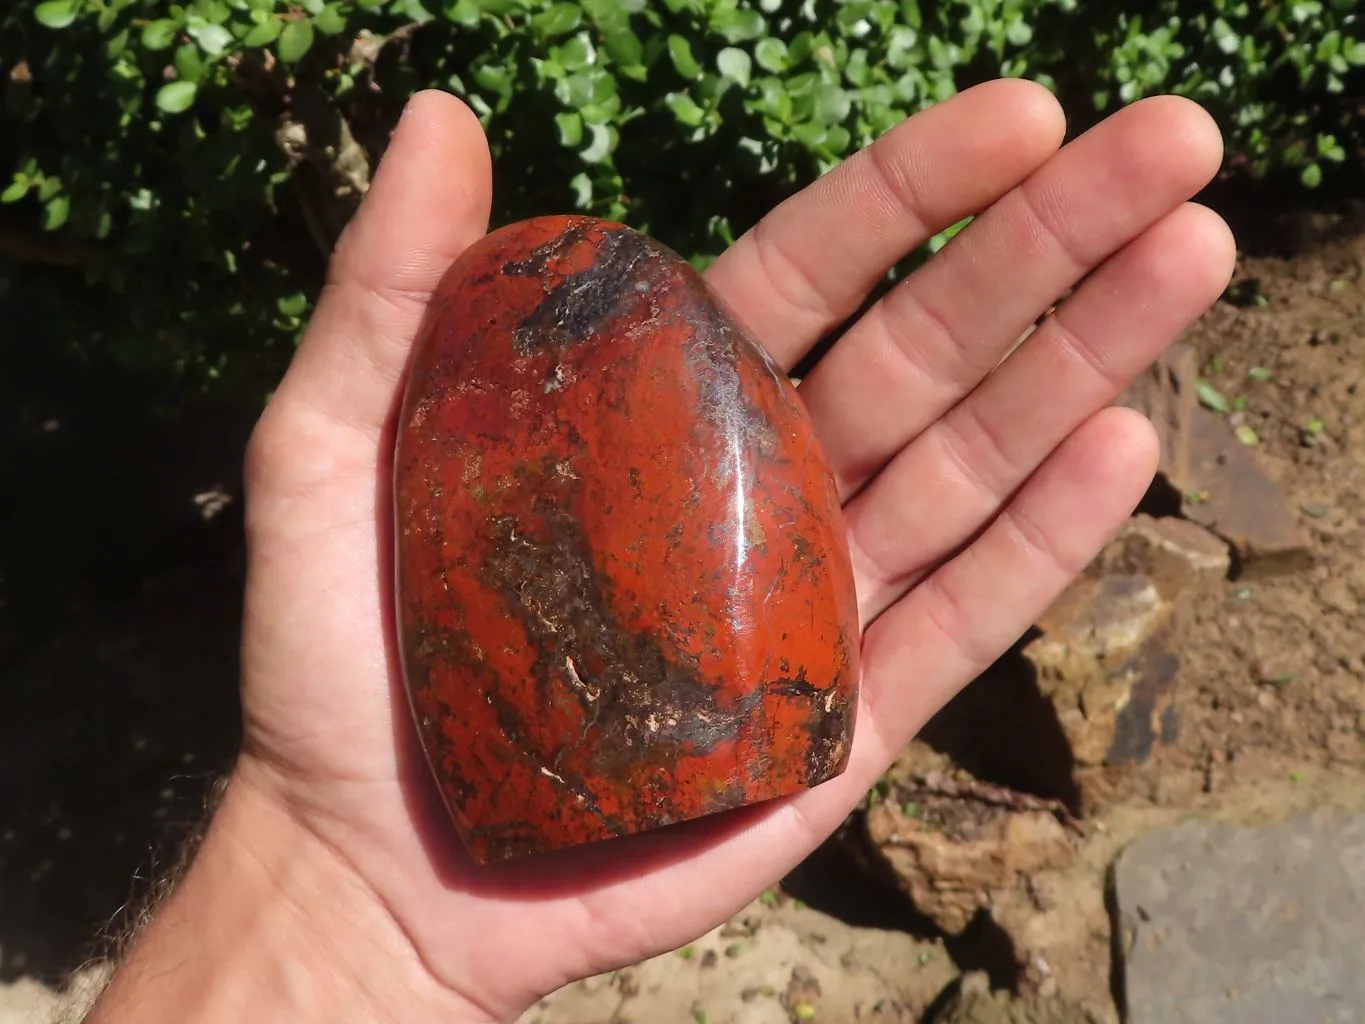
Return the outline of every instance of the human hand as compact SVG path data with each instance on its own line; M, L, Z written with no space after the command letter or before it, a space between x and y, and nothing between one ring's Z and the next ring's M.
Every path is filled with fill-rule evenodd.
M863 628L861 708L849 766L842 776L798 796L648 834L491 868L477 868L460 848L424 763L402 686L392 619L390 485L394 417L407 359L429 295L452 260L487 229L492 173L478 121L453 97L427 92L410 103L368 196L342 241L307 336L254 434L247 464L249 564L243 651L244 752L176 915L212 914L214 885L284 902L288 944L275 957L298 957L296 995L323 977L355 994L356 1019L508 1020L561 984L681 945L724 920L805 857L835 829L897 753L939 707L1013 643L1123 522L1150 483L1157 459L1154 431L1136 412L1107 406L1225 287L1235 258L1231 236L1216 215L1186 203L1217 171L1222 147L1211 120L1189 102L1164 97L1132 105L1061 151L1062 113L1043 88L1016 81L983 85L909 120L769 215L712 266L707 280L782 366L790 367L824 334L850 316L891 265L934 233L973 212L981 215L950 246L865 313L799 387L843 495ZM1082 277L1079 288L1007 359L1024 329ZM104 1004L115 1021L119 981Z

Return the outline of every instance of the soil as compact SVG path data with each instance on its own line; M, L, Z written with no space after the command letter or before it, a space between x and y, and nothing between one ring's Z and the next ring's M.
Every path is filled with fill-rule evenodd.
M1248 778L1293 777L1295 773L1352 771L1362 766L1361 710L1365 708L1365 238L1357 235L1328 240L1304 259L1243 259L1234 288L1243 305L1219 304L1190 337L1204 358L1205 377L1230 396L1245 396L1247 406L1233 417L1251 427L1260 439L1259 460L1298 509L1311 538L1315 568L1282 578L1227 586L1220 604L1205 606L1188 638L1184 727L1189 734L1152 780L1157 799L1193 778L1214 793ZM1346 220L1319 224L1320 231L1349 225Z
M1314 567L1275 579L1230 579L1191 611L1179 650L1178 735L1146 763L1114 778L1111 799L1084 821L1073 859L1032 879L1015 907L1032 961L1018 964L1017 940L984 923L956 938L943 937L869 862L856 819L769 896L692 946L615 974L570 986L527 1014L525 1024L624 1024L629 1021L779 1022L793 1020L1009 1022L1049 1024L1120 1020L1113 993L1108 869L1116 853L1136 836L1194 814L1247 823L1270 821L1315 805L1365 809L1365 334L1365 215L1349 212L1283 219L1248 243L1230 293L1185 338L1198 350L1204 377L1234 404L1234 423L1253 428L1256 456L1297 510L1311 539ZM91 940L136 890L132 877L194 819L208 779L230 758L237 730L233 688L238 570L220 524L207 531L185 513L203 491L237 494L231 452L205 415L208 461L188 458L186 435L156 442L156 428L100 446L101 422L75 406L69 419L34 408L9 429L6 470L26 479L24 507L58 509L50 525L34 512L1 542L0 641L7 709L0 730L0 1023L44 1011L50 990L91 955ZM916 742L887 777L887 797L907 772L955 771L952 752ZM185 466L155 488L136 486L140 466L165 466L172 448ZM121 550L108 530L81 530L96 505L135 541ZM108 463L137 450L126 487L109 480ZM58 552L61 587L44 573L43 550ZM23 603L25 579L40 580L44 604ZM65 444L58 472L47 448ZM106 480L95 496L82 480ZM157 538L178 538L171 555Z

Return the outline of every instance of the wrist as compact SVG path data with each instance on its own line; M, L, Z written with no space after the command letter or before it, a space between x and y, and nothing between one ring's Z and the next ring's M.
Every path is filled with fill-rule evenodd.
M487 1022L488 1015L435 980L376 895L335 851L297 820L268 788L256 783L248 761L236 769L190 868L140 935L87 1019L87 1024L149 1023L162 1020L201 1024L255 1019L272 1020L419 1024L427 1019L447 1024Z

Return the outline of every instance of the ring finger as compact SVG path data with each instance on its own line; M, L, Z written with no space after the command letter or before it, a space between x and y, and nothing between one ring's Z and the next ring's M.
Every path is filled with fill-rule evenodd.
M1073 431L1111 401L1219 296L1231 273L1236 249L1224 221L1203 207L1185 205L1164 218L1101 267L966 399L917 437L845 508L864 623L872 620L937 562L949 556L987 523L1044 460Z

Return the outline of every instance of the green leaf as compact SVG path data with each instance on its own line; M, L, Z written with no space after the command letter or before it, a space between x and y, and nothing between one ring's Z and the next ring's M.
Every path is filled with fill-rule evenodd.
M584 105L577 111L586 124L605 124L613 120L619 109L619 101L613 97L613 101L606 104L590 103Z
M793 109L791 96L781 79L766 76L757 83L761 99L759 110L766 115L782 123L786 123L792 117Z
M38 195L39 200L46 203L62 191L62 182L60 177L46 177L42 182L39 188Z
M473 0L458 0L454 4L447 8L445 14L447 19L465 28L472 29L477 27L479 22L481 13L478 4Z
M841 125L836 124L829 127L826 133L825 147L830 153L841 154L847 150L851 141L851 135L848 130Z
M776 73L785 70L788 66L788 57L786 44L782 40L770 37L759 40L755 48L755 58L760 67L770 72Z
M164 112L174 114L186 111L193 105L197 91L196 82L179 80L163 85L157 92L155 101L158 108Z
M480 87L503 96L510 95L511 79L508 69L500 65L488 63L474 69L474 80Z
M106 43L105 50L106 56L111 60L116 60L126 49L130 37L129 30L125 28L109 38Z
M18 201L24 198L28 193L30 186L28 180L15 179L0 195L0 203L10 204Z
M1195 383L1196 393L1200 401L1206 406L1214 411L1226 413L1230 410L1230 403L1224 395L1206 379L1200 378Z
M561 145L572 148L579 145L583 136L583 122L581 116L575 112L565 112L556 115L555 119L559 132Z
M1009 22L1005 32L1005 37L1010 44L1016 47L1026 46L1033 38L1033 28L1021 19Z
M1252 446L1257 445L1260 439L1255 430L1247 424L1241 424L1235 430L1235 435L1239 441L1245 445Z
M70 210L70 198L64 194L53 199L46 205L43 224L44 231L57 231L67 222Z
M1265 382L1271 379L1272 373L1268 368L1258 366L1248 369L1248 376L1253 380L1260 382Z
M826 125L838 124L848 117L852 104L848 93L838 86L830 83L822 83L815 92L815 118Z
M338 35L345 31L347 23L346 17L337 4L333 3L327 5L314 17L314 24L317 29L327 35Z
M308 302L306 295L301 291L280 297L277 301L277 309L281 315L292 318L301 316L307 310Z
M1290 8L1290 15L1297 22L1302 23L1320 14L1323 6L1315 0L1303 0L1303 2L1291 3Z
M146 50L157 51L162 50L170 46L175 40L179 27L177 22L167 19L160 19L148 23L143 29L141 35L141 44Z
M244 46L251 48L259 48L264 47L275 41L281 33L282 23L279 18L272 18L255 26L247 32L242 41Z
M745 51L735 47L727 47L720 50L717 56L717 66L721 74L742 86L747 87L750 81L752 68L752 61L750 55Z
M46 0L34 9L34 17L41 24L52 29L64 29L73 23L76 17L76 5L74 0Z
M625 66L636 66L642 63L643 57L643 47L635 34L627 29L623 29L607 35L604 41L605 49L613 61Z
M1319 157L1334 162L1343 162L1346 157L1346 152L1333 134L1319 134L1317 138L1317 153Z
M608 157L615 146L616 138L610 126L595 124L588 127L591 137L590 143L580 154L584 161L590 163L599 163Z
M559 61L566 69L577 70L590 66L593 62L595 55L590 43L583 36L575 36L564 43L558 50Z
M278 43L278 55L283 62L291 64L300 61L307 53L314 42L314 29L310 22L303 20L293 20L286 25L280 35Z
M196 83L201 80L207 68L198 47L192 44L185 44L177 47L174 58L174 63L180 79Z
M673 34L668 36L667 45L670 58L679 75L688 80L694 80L702 74L702 67L693 55L690 41L679 35Z
M565 104L575 108L581 108L590 104L599 104L607 102L615 96L615 80L601 69L591 69L584 72L576 73L566 76L556 87L556 96Z
M761 13L753 9L721 8L716 11L711 20L711 29L732 44L758 38L763 34L765 24Z
M570 187L575 191L575 208L582 209L587 207L591 201L593 193L591 180L587 174L581 172L570 179Z
M670 93L664 97L665 103L672 112L679 123L689 127L698 127L704 119L704 111L691 97L684 93Z
M418 24L424 24L435 18L426 8L420 0L399 0L394 6L408 19ZM366 1L361 0L362 4Z
M530 21L534 30L543 37L551 38L567 34L577 29L582 19L582 9L573 3L558 3L551 6L545 11L534 16Z
M972 222L973 218L969 216L957 222L931 238L928 247L932 253L941 251L951 240L959 234Z
M822 124L815 122L804 122L792 126L792 134L795 139L807 148L814 148L823 144L827 135L826 127Z
M956 61L958 56L957 49L954 45L945 42L937 36L930 36L927 40L927 46L931 64L936 69L943 70L952 66Z
M1322 183L1323 175L1321 166L1317 163L1310 163L1301 170L1300 177L1301 181L1304 186L1311 189L1316 188Z
M202 50L210 56L219 56L233 41L233 36L229 30L220 25L208 24L202 24L187 29L187 34L197 42Z

